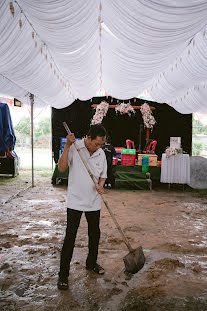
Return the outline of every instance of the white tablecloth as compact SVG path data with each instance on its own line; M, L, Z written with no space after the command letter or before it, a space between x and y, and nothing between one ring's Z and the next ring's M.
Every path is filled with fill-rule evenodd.
M165 183L171 183L186 184L190 182L190 161L189 154L183 154L173 155L168 158L167 159L166 154L162 154L161 178L160 182Z

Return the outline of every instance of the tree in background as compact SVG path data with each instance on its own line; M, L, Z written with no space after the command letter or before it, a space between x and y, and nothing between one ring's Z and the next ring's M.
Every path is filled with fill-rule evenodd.
M17 131L21 134L26 135L30 135L30 130L31 126L30 123L30 118L28 117L25 117L21 118L17 125L16 124L15 131Z
M34 145L40 147L46 147L50 146L50 142L51 138L50 139L51 133L51 120L48 116L48 118L41 119L38 123L34 125ZM31 122L30 117L22 117L18 123L15 128L15 133L17 138L16 145L22 147L28 146L28 148L31 144L31 134L30 136L31 130Z
M204 125L200 120L196 120L193 115L193 121L192 125L193 129L193 135L200 134L207 135L207 126Z
M195 156L199 156L200 154L203 149L203 147L202 143L198 142L193 142L192 147L192 155Z
M38 124L36 128L35 126L34 135L37 139L38 138L42 136L44 137L48 135L49 133L50 135L51 129L51 119L49 118L43 118L45 119L41 119Z
M207 126L204 125L200 120L196 120L193 114L192 127L193 131L193 135L192 140L193 138L192 145L192 155L196 156L203 155L207 154Z

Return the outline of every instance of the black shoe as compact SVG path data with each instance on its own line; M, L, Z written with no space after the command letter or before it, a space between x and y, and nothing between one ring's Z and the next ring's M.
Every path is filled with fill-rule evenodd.
M57 285L58 289L63 290L67 290L69 286L68 283L68 278L63 278L59 277L58 280Z
M97 274L99 275L103 275L105 273L104 268L100 266L100 265L96 263L94 267L93 268L86 266L86 270L88 270L92 271Z

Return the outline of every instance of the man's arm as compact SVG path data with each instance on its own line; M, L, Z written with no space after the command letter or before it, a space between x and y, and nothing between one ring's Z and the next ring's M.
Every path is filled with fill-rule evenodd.
M64 148L63 152L58 162L58 169L60 172L64 172L68 167L68 156L70 148L75 141L75 137L73 133L69 134L68 133L66 144Z
M98 193L102 195L104 192L104 186L103 188L106 178L101 178L100 176L99 180L97 190Z
M103 169L102 174L101 172L101 176L102 176L104 177L99 177L98 185L97 190L98 193L102 195L104 192L104 185L107 175L107 163L105 154L104 153Z

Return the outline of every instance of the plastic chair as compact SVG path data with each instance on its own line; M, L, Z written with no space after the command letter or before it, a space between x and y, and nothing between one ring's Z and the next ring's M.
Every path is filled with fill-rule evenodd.
M127 139L126 142L127 149L135 149L135 146L134 141L133 141L129 139Z
M148 154L155 154L155 149L157 142L155 139L154 141L150 142L149 146L147 147L145 151L143 151L143 153Z

